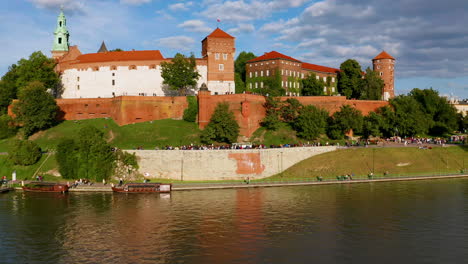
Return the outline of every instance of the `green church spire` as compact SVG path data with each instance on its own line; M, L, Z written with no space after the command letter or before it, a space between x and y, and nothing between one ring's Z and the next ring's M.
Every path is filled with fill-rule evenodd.
M62 9L58 17L56 29L54 33L54 41L52 51L68 51L69 49L69 33L66 27L66 19Z

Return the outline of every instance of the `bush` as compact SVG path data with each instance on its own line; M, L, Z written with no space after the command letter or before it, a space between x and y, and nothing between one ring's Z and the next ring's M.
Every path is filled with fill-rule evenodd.
M61 176L66 179L78 179L78 171L79 165L78 161L79 149L77 143L72 139L62 139L57 146L56 158Z
M239 126L236 120L235 120L233 112L229 111L229 105L226 103L221 103L217 105L217 106L210 120L210 122L207 126L203 131L201 137L202 142L207 143L217 142L232 143L236 141L239 134Z
M300 110L299 115L295 120L293 124L293 128L297 131L299 137L309 140L317 139L320 135L325 133L326 128L327 124L328 112L325 110L319 109L315 106L309 105Z
M183 116L183 120L187 121L188 122L195 122L197 118L198 112L198 106L197 97L195 96L188 96L186 97L188 104L188 108L184 110Z
M14 127L12 119L10 116L6 115L2 115L1 117L0 115L0 139L8 138L13 136L16 134L17 130L15 126Z
M21 165L28 166L36 163L41 157L42 153L40 147L35 143L31 141L25 140L14 140L10 148L9 155L9 159L16 165Z

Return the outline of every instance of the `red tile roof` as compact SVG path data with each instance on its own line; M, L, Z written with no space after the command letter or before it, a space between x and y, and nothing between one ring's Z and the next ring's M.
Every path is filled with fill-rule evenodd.
M336 73L340 71L339 69L322 66L308 63L302 63L302 68L304 69L316 71L320 72L335 73Z
M235 38L224 31L218 28L216 28L212 33L207 36L208 39L208 37L221 38Z
M386 52L384 51L383 51L372 60L383 59L391 59L395 60L395 58L394 58Z
M275 59L284 59L300 63L301 61L298 60L288 56L275 51L271 51L271 52L266 53L263 55L248 61L247 62L247 63L259 61Z
M120 51L100 53L94 53L84 54L77 57L75 63L89 63L99 62L122 61L134 61L157 60L164 60L164 58L159 50L145 50L143 51Z

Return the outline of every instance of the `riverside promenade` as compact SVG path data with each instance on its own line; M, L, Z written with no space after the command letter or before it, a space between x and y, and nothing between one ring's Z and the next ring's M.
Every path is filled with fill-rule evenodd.
M272 187L295 186L320 185L341 184L375 183L383 182L402 181L432 180L445 179L468 178L468 173L462 174L440 175L426 175L406 177L405 176L393 177L382 177L371 179L362 179L362 178L350 180L329 180L325 179L321 181L311 179L309 180L288 180L286 179L282 181L251 181L248 185L245 181L233 182L223 182L215 183L217 182L205 183L173 183L172 191L177 191L211 190L220 189L228 189L251 188ZM101 183L97 183L90 186L88 185L81 185L75 188L70 188L68 192L112 192L110 185L104 185ZM22 191L21 187L17 187L16 190Z

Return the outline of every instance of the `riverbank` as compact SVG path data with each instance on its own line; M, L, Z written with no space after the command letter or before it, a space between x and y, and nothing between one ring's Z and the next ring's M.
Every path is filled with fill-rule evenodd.
M267 187L305 186L310 185L353 184L364 183L374 183L383 182L404 181L431 180L462 178L468 178L468 174L456 174L454 175L432 175L392 177L369 179L338 180L306 181L291 181L251 182L248 184L244 182L234 183L190 183L185 184L181 183L177 183L173 184L172 191L184 191L205 190L228 189L262 188ZM69 189L69 192L112 192L110 185L96 184L91 185L83 185ZM22 191L21 187L14 188L19 191Z

